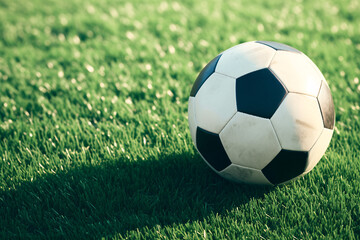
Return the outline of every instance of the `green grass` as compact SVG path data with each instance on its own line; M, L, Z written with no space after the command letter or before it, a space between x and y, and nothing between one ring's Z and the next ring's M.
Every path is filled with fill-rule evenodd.
M245 0L241 1L120 1L70 0L54 1L0 0L0 239L35 238L74 238L185 239L360 239L360 162L360 106L360 27L360 2L356 0L282 1ZM308 55L321 69L331 87L336 109L336 129L331 143L324 157L313 171L304 177L287 185L269 188L231 183L220 178L207 167L193 146L187 124L187 101L192 84L201 68L218 53L236 44L253 40L274 40L294 46Z

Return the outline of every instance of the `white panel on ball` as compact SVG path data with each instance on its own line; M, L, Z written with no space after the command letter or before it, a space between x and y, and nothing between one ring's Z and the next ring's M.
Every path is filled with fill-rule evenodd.
M191 136L195 146L196 146L196 128L197 128L195 112L195 99L194 97L190 97L189 99L188 108L188 119Z
M210 132L219 133L223 128L226 124L237 111L235 93L235 79L218 73L213 73L206 81L202 86L199 91L196 95L195 100L195 112L197 125L202 128Z
M308 56L303 53L302 54L308 61L313 67L317 73L320 78L326 82L325 78L320 70L317 66Z
M333 130L328 129L324 128L320 136L314 145L309 152L308 163L308 165L306 169L305 168L305 173L307 173L313 169L320 160L321 158L324 154L331 140L333 134Z
M314 68L313 64L310 63L308 58L303 54L293 52L285 51L277 51L270 65L271 72L274 72L288 90L290 92L306 94L316 97L320 89L321 81L323 78L322 74Z
M309 151L322 132L323 126L323 121L319 106L316 98L307 95L294 93L289 93L279 107L271 119L273 126L283 149L299 151Z
M220 138L223 144L225 150L232 163L234 163L241 166L253 168L261 170L280 152L281 148L280 143L279 143L275 132L269 119L267 119L239 112L237 112L233 118L229 121L225 127L220 133Z
M223 177L230 180L237 182L241 182L248 183L257 184L272 185L263 174L260 170L245 167L239 166L235 164L232 164L226 168L218 173Z
M215 72L221 73L232 77L237 78L251 72L264 68L268 67L276 51L272 48L265 45L253 42L249 42L240 44L229 49L224 51L216 66Z

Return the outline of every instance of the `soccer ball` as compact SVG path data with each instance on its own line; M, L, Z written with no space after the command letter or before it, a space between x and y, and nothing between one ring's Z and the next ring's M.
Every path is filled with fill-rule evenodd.
M189 126L193 141L198 151L207 164L216 172L223 177L238 182L275 185L284 183L306 174L313 169L325 152L332 137L335 121L334 105L329 87L323 75L313 62L304 54L298 50L280 43L264 41L255 41L237 45L221 53L206 65L197 77L190 94L188 109Z

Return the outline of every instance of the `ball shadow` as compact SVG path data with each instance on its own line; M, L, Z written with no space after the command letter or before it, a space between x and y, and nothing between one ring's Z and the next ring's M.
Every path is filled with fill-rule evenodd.
M69 171L41 177L32 182L23 182L13 190L0 192L0 213L3 219L1 225L2 238L17 238L23 236L53 238L63 237L68 238L97 238L105 236L111 236L118 233L124 234L128 231L139 228L180 223L203 219L211 213L223 213L231 209L246 204L251 198L261 198L274 188L261 186L234 184L221 178L211 171L200 158L189 153L180 153L167 155L143 161L131 161L127 159L119 159L116 163L93 166L82 166Z

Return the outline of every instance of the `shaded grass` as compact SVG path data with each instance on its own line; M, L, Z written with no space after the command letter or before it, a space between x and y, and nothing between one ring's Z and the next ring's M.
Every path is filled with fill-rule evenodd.
M220 213L237 204L246 204L252 198L258 198L271 188L259 187L255 190L249 186L237 186L216 177L204 167L203 163L189 154L181 154L163 155L143 161L130 162L125 159L120 159L112 164L104 164L96 166L79 167L65 173L49 175L32 182L27 182L1 196L2 201L7 204L4 221L8 223L6 229L14 234L6 237L15 237L23 234L19 229L26 230L28 236L57 237L98 237L120 233L124 234L128 231L146 227L190 222L204 217L215 211Z
M358 1L301 1L285 3L278 1L184 1L180 2L140 1L129 2L119 1L16 1L0 1L0 216L0 238L142 238L231 239L238 238L303 239L356 238L360 235L359 183L359 165L358 161L360 140L359 111L360 41ZM192 144L187 124L187 101L192 84L197 74L206 63L220 52L236 44L254 40L273 40L291 45L306 53L321 69L331 88L336 108L336 127L333 139L327 152L316 168L302 179L285 186L269 188L233 184L219 178L203 163Z

